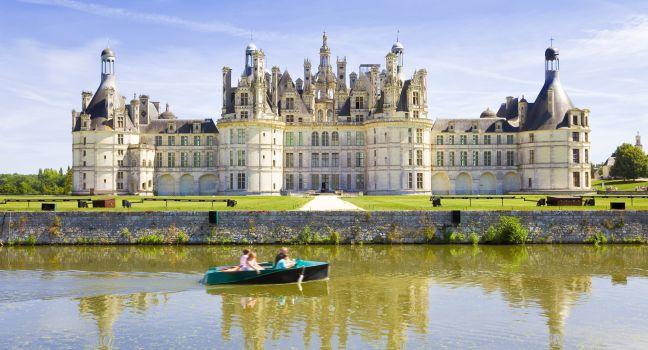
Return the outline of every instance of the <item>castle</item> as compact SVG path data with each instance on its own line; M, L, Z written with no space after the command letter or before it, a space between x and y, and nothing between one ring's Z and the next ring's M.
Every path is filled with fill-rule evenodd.
M577 192L590 190L589 131L589 110L575 108L559 81L559 50L550 46L545 52L545 81L535 101L508 97L497 111L486 109L478 118L433 120L428 117L426 83L427 73L424 69L416 70L410 78L404 75L404 46L397 40L385 57L385 69L378 64L363 64L347 77L347 58L338 58L332 63L328 39L324 32L316 72L307 58L303 63L303 78L293 79L289 73L276 67L266 70L264 52L251 43L245 48L245 62L242 75L234 82L230 67L222 68L223 96L221 118L215 122L211 119L178 119L166 104L164 110L147 95L135 96L128 104L117 88L115 72L115 54L109 47L101 52L101 82L96 93L82 92L81 112L72 111L73 157L73 194L203 195L226 194L279 194L339 190L372 194L500 194L514 192Z

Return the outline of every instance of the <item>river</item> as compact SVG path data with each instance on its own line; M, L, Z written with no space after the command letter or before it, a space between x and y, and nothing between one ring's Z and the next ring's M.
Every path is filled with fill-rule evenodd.
M331 262L330 280L304 283L301 289L296 285L268 286L206 287L197 283L208 266L236 263L241 246L84 246L0 247L0 347L33 349L44 348L216 348L220 349L305 348L391 349L470 348L486 349L645 348L648 336L648 246L533 245L524 247L393 245L365 245L361 246L296 246L291 248L294 257ZM256 250L263 261L271 259L278 246L257 246Z

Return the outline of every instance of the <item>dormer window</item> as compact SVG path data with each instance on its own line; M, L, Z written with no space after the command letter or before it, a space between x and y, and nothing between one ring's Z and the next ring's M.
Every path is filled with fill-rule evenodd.
M448 131L453 132L454 130L454 124L452 123L451 122L448 126Z
M501 132L502 130L502 125L501 123L497 123L495 126L497 132Z
M473 123L472 127L472 131L474 132L478 132L479 131L477 123Z
M201 123L197 122L196 122L194 123L193 124L193 133L200 133L201 129Z
M574 115L572 117L572 124L574 125L578 125L578 116Z
M167 125L167 132L170 133L174 133L175 131L175 123L171 122L170 121Z

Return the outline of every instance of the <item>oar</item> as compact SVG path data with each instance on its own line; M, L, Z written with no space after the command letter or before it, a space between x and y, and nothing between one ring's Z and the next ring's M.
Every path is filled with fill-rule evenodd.
M304 278L305 269L305 266L303 267L302 267L297 283L300 285Z

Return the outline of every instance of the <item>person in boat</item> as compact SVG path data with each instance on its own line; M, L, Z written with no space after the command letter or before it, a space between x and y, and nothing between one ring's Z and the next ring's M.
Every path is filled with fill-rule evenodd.
M247 248L242 250L242 254L240 257L238 266L233 266L224 268L219 271L228 272L238 271L241 270L247 264L248 254L249 256L250 252Z
M256 253L252 252L250 252L247 257L246 264L240 269L243 271L250 271L254 270L258 272L259 271L264 269L257 261L257 257Z
M290 258L288 252L288 248L284 247L282 247L279 252L275 258L275 265L274 263L275 268L280 269L290 268L294 267L296 263L295 260Z

